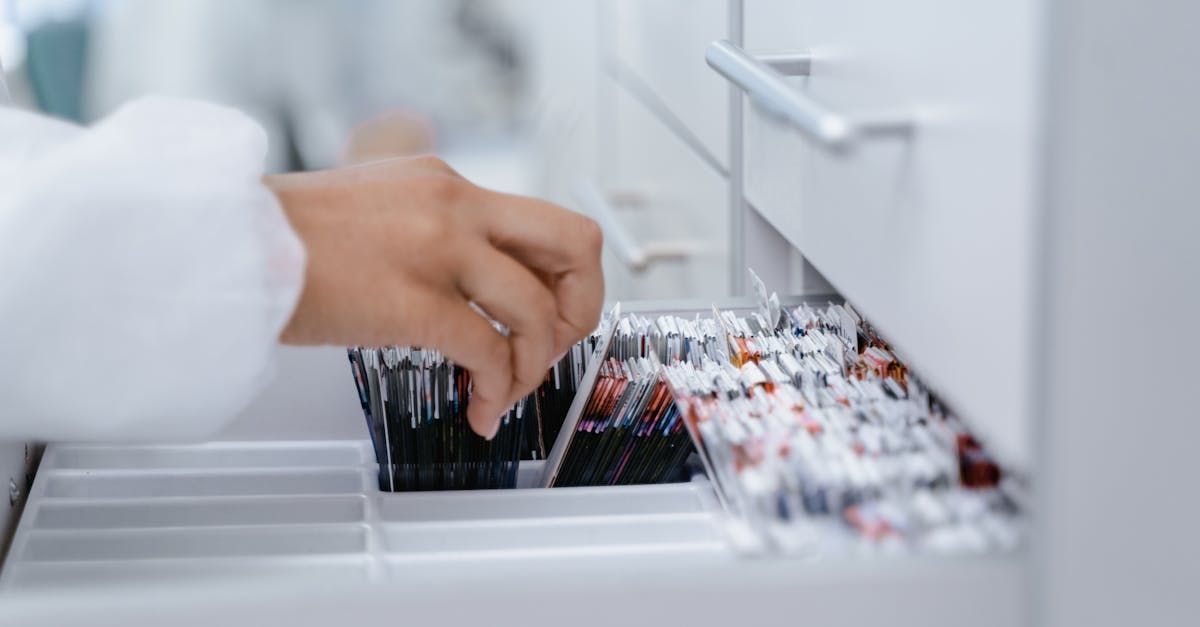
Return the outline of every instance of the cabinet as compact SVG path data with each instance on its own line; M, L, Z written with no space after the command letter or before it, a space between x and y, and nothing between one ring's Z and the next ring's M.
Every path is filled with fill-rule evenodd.
M613 223L608 234L610 241L619 236L629 241L628 247L609 246L604 262L610 300L678 298L719 298L727 295L729 265L727 260L728 180L667 127L616 79L601 79L612 124L607 137L613 148L613 156L596 178L597 183L577 190L585 210Z
M140 523L169 528L181 516L223 526L278 523L284 513L305 528L267 539L250 529L227 560L131 560L124 575L131 581L183 572L211 584L181 594L63 594L51 604L17 595L0 606L0 622L29 625L80 622L100 614L129 625L171 614L175 624L273 620L286 610L296 625L396 618L481 622L499 615L585 624L635 621L732 625L747 619L784 624L1076 625L1185 624L1194 614L1196 487L1187 466L1200 435L1194 396L1196 337L1200 177L1193 172L1200 147L1200 84L1193 80L1200 4L1157 1L1077 0L1016 2L735 0L728 3L604 2L612 37L601 37L599 66L601 150L596 171L579 173L610 206L615 232L633 236L634 249L682 233L708 247L745 211L771 226L745 241L728 240L724 255L741 246L802 256L865 314L1031 487L1032 542L1017 554L965 558L743 560L710 534L716 516L699 485L645 495L594 491L567 510L515 491L492 502L432 495L412 507L370 493L365 453L344 442L306 459L317 468L256 469L259 474L320 476L325 493L297 498L295 481L272 479L278 510L248 509L241 520L212 502L158 502ZM230 468L155 470L151 474L104 466L104 457L61 448L48 458L60 464L38 481L58 499L32 519L51 540L78 533L114 542L97 549L44 540L8 584L88 583L113 573L70 558L84 551L142 551L179 532L159 529L136 541L116 526L147 499L138 482L194 491L218 484L180 481L177 476L230 474ZM714 72L697 72L708 37L728 39L751 57L808 52L807 75L771 79L845 121L906 120L909 132L867 136L832 151L754 94L739 103ZM614 289L640 298L671 290L707 295L699 266L656 264L639 276L610 259ZM452 530L444 536L462 550L420 551L400 534L406 524L429 532L417 510ZM249 578L280 567L313 577L305 586L241 588ZM314 549L300 561L263 553L305 547ZM488 550L492 526L514 550ZM90 505L81 485L114 502Z
M620 0L612 5L612 31L611 47L606 56L616 64L616 71L623 74L662 106L662 112L673 122L677 121L699 152L723 168L727 168L729 149L728 103L724 83L703 64L703 50L712 40L727 37L729 32L730 2L726 0Z
M992 446L1015 465L1029 465L1030 434L1028 426L1033 292L1039 136L1035 35L1041 24L1033 1L962 3L928 0L900 3L879 0L767 2L747 0L745 51L803 51L811 57L808 75L778 80L847 121L891 116L911 123L910 133L893 136L857 136L847 147L831 148L772 116L759 92L749 94L745 120L745 197L847 298L878 324L914 365L964 414L972 419Z

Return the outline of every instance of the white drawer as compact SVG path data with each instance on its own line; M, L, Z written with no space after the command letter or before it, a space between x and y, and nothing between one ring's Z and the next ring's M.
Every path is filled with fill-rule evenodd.
M1028 460L1027 408L1031 337L1030 315L1036 158L1036 0L959 3L948 0L916 0L899 4L887 0L746 0L746 48L751 51L810 50L813 56L809 77L790 79L791 86L834 112L849 116L899 112L915 114L914 134L907 137L867 137L843 155L832 152L753 105L746 107L746 194L750 203L781 231L834 286L882 328L931 384L980 430L1002 456L1022 467Z
M622 0L614 6L615 55L624 73L645 87L682 123L716 162L728 168L728 89L726 84L708 70L704 61L704 50L712 40L728 37L729 4L727 0Z
M606 225L605 269L608 300L659 298L721 298L729 293L727 243L729 190L727 181L619 84L609 79L603 82L611 127L601 130L610 149L601 167L602 173L592 184L594 196L602 196L615 226ZM613 230L621 230L633 246L653 257L643 270L632 268L629 259L613 253L620 248L613 244L622 237ZM663 250L683 252L678 258L652 259ZM585 213L596 214L595 202L583 201L578 207Z

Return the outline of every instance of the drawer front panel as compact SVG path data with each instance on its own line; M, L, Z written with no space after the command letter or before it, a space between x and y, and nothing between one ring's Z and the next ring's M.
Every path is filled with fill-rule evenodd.
M596 187L608 198L623 229L646 251L679 248L691 251L686 257L653 262L644 270L636 271L607 251L604 257L608 300L680 298L720 298L727 295L729 287L727 245L728 235L728 184L726 179L669 130L639 101L618 83L607 80L604 85L613 128L606 133L611 149Z
M752 51L804 49L814 54L810 76L790 79L793 87L830 109L851 118L900 113L915 119L914 133L907 137L867 137L845 153L832 152L776 121L755 104L746 108L747 199L805 255L841 292L883 330L921 372L1011 462L1024 466L1028 449L1025 419L1031 324L1029 320L1036 160L1036 17L1034 0L964 4L941 0L894 3L883 0L848 0L843 2L747 0L747 48Z
M712 40L728 37L729 4L727 0L623 0L614 5L615 58L638 81L646 86L688 130L717 162L728 168L728 87L710 72L704 63L704 50Z

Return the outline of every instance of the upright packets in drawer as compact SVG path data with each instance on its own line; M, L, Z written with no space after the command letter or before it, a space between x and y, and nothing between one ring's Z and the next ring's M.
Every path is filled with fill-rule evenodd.
M997 488L1001 473L966 427L921 386L884 342L848 308L832 304L822 309L803 305L770 319L763 312L744 318L716 311L728 344L729 358L673 363L664 372L727 507L741 518L767 549L801 550L821 536L822 521L841 521L856 539L872 546L956 552L1010 548L1018 542L1019 518L1014 504Z
M630 314L619 317L601 347L605 357L584 379L583 389L590 390L568 414L563 433L550 457L543 481L547 487L644 484L686 480L685 463L693 451L691 440L661 373L660 357L670 362L682 359L700 359L703 355L715 356L719 337L711 320L689 320L672 316L663 316L653 319Z
M547 484L554 487L659 483L687 479L684 466L694 448L670 392L661 377L658 353L671 360L714 355L719 339L714 323L665 316L654 320L633 316L621 317L617 308L604 319L599 330L573 348L547 373L546 382L508 412L496 437L488 442L471 432L465 416L470 397L470 375L434 350L398 347L350 349L349 356L380 470L379 485L385 491L515 488L519 460L549 459L547 467L556 478Z
M543 384L507 412L495 437L489 441L474 434L466 418L470 395L470 377L467 371L433 350L409 347L353 348L347 351L379 467L379 488L385 491L443 490L515 487L518 464L521 459L544 459L559 430L591 351L588 347L594 337L576 345L550 369Z

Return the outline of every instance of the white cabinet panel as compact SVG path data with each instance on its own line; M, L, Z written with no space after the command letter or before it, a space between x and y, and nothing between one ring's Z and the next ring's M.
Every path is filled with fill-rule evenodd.
M708 69L704 60L704 49L714 40L728 37L729 2L725 0L623 0L614 5L615 57L668 108L699 141L707 152L724 167L728 167L728 87Z
M814 56L809 77L792 79L794 87L835 112L853 116L906 111L916 118L915 132L908 138L866 138L846 154L831 153L748 105L746 124L746 197L852 302L877 323L930 383L978 428L1007 461L1025 466L1029 450L1026 419L1031 342L1031 298L1036 165L1037 1L1028 0L961 3L950 0L846 0L839 2L746 0L747 50L808 49Z
M743 0L743 18L744 38L749 50L757 52L766 51L798 50L803 44L801 31L802 15L805 7L802 0Z
M718 298L728 295L729 286L727 249L728 211L728 183L724 176L716 171L620 85L610 80L603 83L612 127L605 134L610 143L609 162L601 164L604 172L595 186L610 202L617 221L636 246L649 250L668 248L691 250L686 258L652 262L645 270L635 271L611 253L611 246L606 245L605 268L608 300L679 298ZM606 233L606 238L613 239L614 233Z

